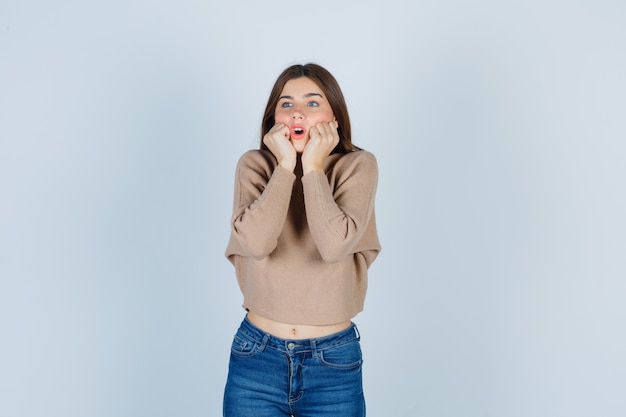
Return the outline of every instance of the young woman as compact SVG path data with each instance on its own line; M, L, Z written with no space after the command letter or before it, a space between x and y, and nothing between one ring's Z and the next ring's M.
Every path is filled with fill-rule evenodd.
M351 319L362 310L367 286L367 270L380 250L374 215L374 204L378 173L375 156L352 145L349 116L343 95L334 77L323 67L313 64L289 66L278 78L271 92L263 118L260 150L247 151L239 160L236 175L231 235L225 255L234 265L247 314L233 340L223 407L224 417L331 416L365 416L365 404L362 386L360 336Z

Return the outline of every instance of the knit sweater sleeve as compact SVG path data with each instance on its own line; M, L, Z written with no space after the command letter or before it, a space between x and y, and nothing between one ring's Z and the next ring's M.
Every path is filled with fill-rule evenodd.
M290 202L295 174L275 164L272 156L258 151L249 151L240 158L237 166L235 186L233 215L231 219L231 237L226 251L226 255L232 263L234 255L248 256L258 260L267 256L276 248L279 236L284 225Z
M356 151L341 158L336 167L336 172L324 174L316 171L305 174L302 179L307 219L312 236L323 259L327 262L337 262L355 251L355 247L366 232L374 211L374 203L378 177L377 163L374 155L366 151Z

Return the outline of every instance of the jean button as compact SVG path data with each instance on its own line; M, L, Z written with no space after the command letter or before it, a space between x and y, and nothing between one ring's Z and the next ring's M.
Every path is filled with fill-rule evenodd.
M288 347L289 350L293 350L295 346L296 345L292 342L290 343L289 343L287 347Z

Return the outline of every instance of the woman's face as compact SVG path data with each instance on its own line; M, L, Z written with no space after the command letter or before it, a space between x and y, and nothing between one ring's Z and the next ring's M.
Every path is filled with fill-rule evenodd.
M335 120L330 104L327 100L320 87L310 79L306 77L300 77L288 81L285 85L282 91L274 113L275 122L284 124L289 127L290 137L290 141L297 152L302 153L310 138L309 133L311 128L322 122L330 122Z

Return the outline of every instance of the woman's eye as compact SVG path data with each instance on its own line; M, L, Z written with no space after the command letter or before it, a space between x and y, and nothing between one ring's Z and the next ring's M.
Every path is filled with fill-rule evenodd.
M312 101L313 102L309 102L308 105L311 107L319 107L319 103Z
M283 102L281 105L282 108L285 108L292 107L292 103L288 102Z

